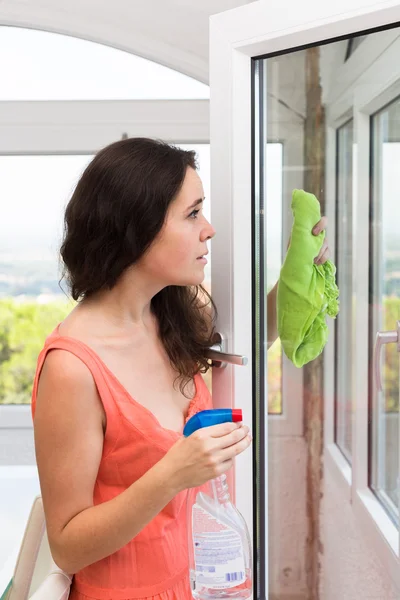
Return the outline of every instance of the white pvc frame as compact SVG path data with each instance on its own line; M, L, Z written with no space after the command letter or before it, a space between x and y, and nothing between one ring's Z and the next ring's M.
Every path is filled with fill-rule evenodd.
M0 154L63 153L90 153L120 138L125 134L129 137L136 136L158 137L166 141L186 143L209 143L209 100L112 100L110 101L74 101L0 102Z
M220 312L219 327L228 337L229 351L249 355L249 368L228 369L213 378L214 403L226 404L227 397L233 405L243 407L246 421L252 426L251 331L251 220L251 58L314 44L400 21L400 3L391 1L371 4L366 0L339 0L334 3L315 3L310 0L300 3L284 0L277 4L260 1L212 17L210 23L210 75L211 97L210 131L211 135L211 175L213 203L212 212L213 223L219 233L213 242L213 263L212 267L213 295ZM357 403L353 441L353 456L362 456L362 465L353 467L351 496L356 513L370 534L370 539L400 590L400 577L397 531L395 539L379 504L371 495L367 485L367 411L363 403ZM359 150L356 161L358 187L356 192L354 221L361 230L366 226L366 203L359 200L368 197L368 178L365 170L369 131L367 107L365 97L357 99L354 119L359 132ZM362 331L368 309L368 265L365 241L356 235L353 258L357 274L357 308L355 319L355 331ZM248 457L241 455L236 461L236 504L250 525L253 521L252 477ZM364 339L356 338L353 347L356 398L364 398L368 345ZM332 409L325 443L329 463L336 466L337 462L332 442ZM349 490L345 470L336 469L337 478L344 490ZM374 100L370 99L369 109L372 113L377 92L375 88ZM338 112L337 119L346 111L342 108ZM379 512L380 527L375 518Z

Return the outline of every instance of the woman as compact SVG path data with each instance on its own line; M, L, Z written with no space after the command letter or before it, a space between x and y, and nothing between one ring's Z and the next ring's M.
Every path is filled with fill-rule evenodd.
M184 439L182 432L185 421L200 410L212 407L211 397L200 374L209 368L203 351L213 343L215 312L212 300L202 287L207 243L216 233L201 211L205 193L196 171L195 154L157 141L139 138L118 141L99 152L83 173L65 212L65 236L60 250L73 298L80 302L48 338L39 357L32 399L36 455L49 541L54 561L65 571L74 574L70 600L120 600L124 599L191 600L188 572L185 501L188 488L197 487L231 468L234 457L248 448L252 440L247 425L230 423L205 428ZM273 336L276 319L271 318Z

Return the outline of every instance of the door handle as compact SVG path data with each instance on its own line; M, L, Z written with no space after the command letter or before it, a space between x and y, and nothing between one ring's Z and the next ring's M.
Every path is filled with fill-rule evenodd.
M226 339L222 334L218 332L215 336L216 341L213 346L206 350L205 353L206 358L212 360L212 366L218 368L225 368L228 363L235 365L244 366L248 364L248 359L246 356L233 354L224 352L226 344Z
M397 343L397 351L400 352L400 321L396 321L396 331L379 332L377 333L374 352L373 362L375 374L376 385L378 390L381 391L382 389L381 372L380 363L381 349L384 344Z

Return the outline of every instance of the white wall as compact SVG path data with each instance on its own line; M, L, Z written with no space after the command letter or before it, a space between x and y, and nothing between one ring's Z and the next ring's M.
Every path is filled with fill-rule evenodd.
M0 447L0 465L10 466L11 465L34 465L36 462L34 447L33 430L32 428L0 428L0 436L1 440Z

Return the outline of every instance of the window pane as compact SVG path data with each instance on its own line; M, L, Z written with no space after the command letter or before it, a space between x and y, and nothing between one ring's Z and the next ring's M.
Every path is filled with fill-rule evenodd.
M72 308L72 304L59 286L60 273L58 255L62 233L63 211L82 172L92 157L88 155L62 156L43 156L0 156L0 197L7 198L7 218L0 220L0 404L29 404L37 357L45 338ZM196 150L200 176L203 182L205 196L204 211L206 218L210 220L210 153L209 144L177 144L182 148ZM211 244L205 272L204 286L211 292ZM207 375L207 382L211 387L211 369Z
M400 100L398 99L389 106L375 115L372 120L373 146L373 194L372 217L372 282L370 312L373 332L394 330L400 317L400 238L398 232L398 225L400 221L400 204L398 200L398 172L400 161ZM398 487L399 401L399 356L395 344L387 344L382 349L381 367L383 392L377 393L375 385L371 387L373 414L372 423L371 486L382 501L394 520L398 522ZM371 338L371 358L375 340Z
M0 31L0 55L8 59L2 61L2 85L0 89L0 100L97 100L130 99L209 99L209 86L169 68L127 52L104 45L60 34L22 28L1 26Z
M353 420L351 393L351 345L349 341L349 333L352 329L351 324L352 274L352 196L353 174L353 120L338 129L337 136L338 164L337 169L337 202L336 213L337 217L336 230L336 258L338 287L341 291L340 302L340 311L336 320L335 372L335 400L336 442L346 458L351 463L352 424Z
M6 209L2 211L3 216L0 223L0 404L29 404L37 357L46 337L71 309L72 304L60 288L58 283L60 276L58 260L58 251L62 233L63 210L81 173L92 156L0 156L0 197L5 199Z
M283 151L283 145L279 143L268 143L266 153L267 168L266 195L267 216L266 225L267 229L266 242L267 264L267 291L272 288L278 280L282 261L283 212L282 203ZM267 352L268 392L268 414L282 414L282 352L279 337Z

